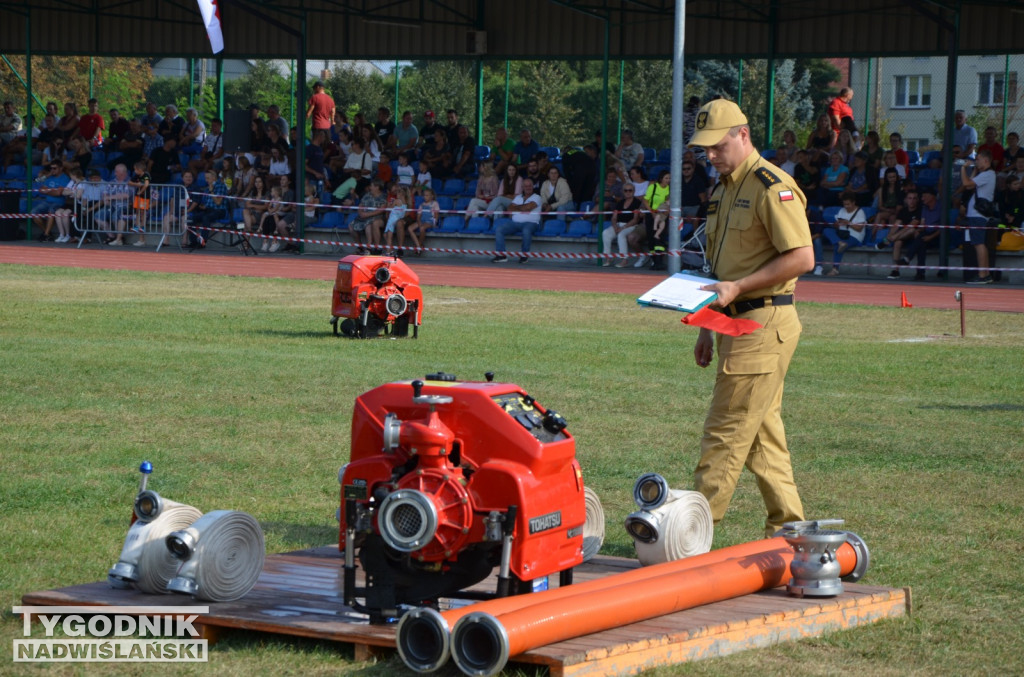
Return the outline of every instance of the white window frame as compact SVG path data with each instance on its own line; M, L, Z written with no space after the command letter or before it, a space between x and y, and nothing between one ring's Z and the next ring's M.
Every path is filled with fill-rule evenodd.
M1006 75L1006 71L998 71L994 72L978 73L978 106L1002 107L1003 101L1004 85L1003 81ZM1009 96L1011 101L1015 101L1017 94L1016 86L1017 82L1017 71L1010 71ZM985 93L987 100L982 97L982 87L988 80Z
M899 75L894 77L893 86L893 109L931 109L931 76L924 74L918 74L916 75ZM905 100L901 102L898 98L900 88L899 84L901 79L905 81ZM919 101L917 104L909 104L912 90ZM928 94L924 93L924 83L927 83ZM921 103L926 95L928 98L928 103Z

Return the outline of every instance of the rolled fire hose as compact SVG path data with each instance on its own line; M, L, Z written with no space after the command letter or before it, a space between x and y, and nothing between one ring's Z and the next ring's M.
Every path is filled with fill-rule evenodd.
M237 511L220 510L207 513L185 529L169 534L166 538L166 548L181 564L176 577L167 585L170 591L190 595L200 600L216 602L232 601L241 598L254 587L262 571L265 557L264 535L257 521L249 514Z
M583 561L586 562L596 556L602 547L605 536L605 514L599 497L594 490L588 486L584 488L585 508L585 523L583 529Z
M658 538L650 542L634 539L634 544L639 561L644 566L676 560L705 553L710 551L714 530L710 506L705 496L698 491L672 490L663 505L655 509L641 512L648 514L653 523L657 525Z
M141 515L128 531L119 560L108 572L108 581L113 588L125 588L133 586L145 593L168 593L167 586L181 563L168 552L164 540L172 532L186 528L202 516L201 511L189 505L161 499L153 492L146 492L153 498L158 513L155 518L146 519Z
M606 577L582 582L537 593L494 599L441 612L425 607L416 608L403 615L397 627L397 646L402 659L409 668L420 673L432 672L445 664L450 656L450 630L466 615L477 612L497 616L540 603L555 602L579 595L589 595L611 586L621 586L670 574L675 575L703 566L734 559L750 557L773 547L789 547L783 538L777 537L727 547L685 559L647 567L643 567ZM863 575L863 571L856 571L846 579L855 582ZM586 596L576 601L582 606L587 607ZM851 533L850 538L856 538L860 548L867 549L858 538Z
M451 652L458 667L467 675L494 675L504 667L510 657L537 647L706 604L776 587L788 581L790 564L794 557L793 549L783 541L768 540L760 552L688 569L686 576L679 576L675 561L649 567L647 571L669 572L632 583L620 584L615 575L600 579L604 587L580 597L574 602L560 599L540 601L543 593L535 594L535 604L497 616L472 610L456 623L451 634ZM858 536L850 534L850 539L835 551L841 576L859 576L867 565L866 549Z

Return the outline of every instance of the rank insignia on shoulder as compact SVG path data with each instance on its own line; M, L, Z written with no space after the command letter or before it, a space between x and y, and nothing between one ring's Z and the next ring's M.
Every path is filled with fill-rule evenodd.
M793 192L790 190L783 190L778 193L779 198L781 202L790 201L794 199Z
M706 214L710 216L716 214L718 210L719 202L720 201L717 200L709 202Z
M766 187L770 187L781 182L779 178L767 168L761 167L754 172L757 177Z

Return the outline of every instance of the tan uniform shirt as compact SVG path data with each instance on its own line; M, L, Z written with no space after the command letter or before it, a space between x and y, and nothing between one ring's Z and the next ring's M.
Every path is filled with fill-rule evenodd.
M709 202L706 227L708 260L712 266L712 271L719 280L734 281L753 273L782 253L800 247L811 246L811 235L806 214L806 198L793 178L773 165L763 160L755 149L729 176L724 176L713 192ZM794 293L796 277L773 286L755 290L741 296L737 301L768 296Z

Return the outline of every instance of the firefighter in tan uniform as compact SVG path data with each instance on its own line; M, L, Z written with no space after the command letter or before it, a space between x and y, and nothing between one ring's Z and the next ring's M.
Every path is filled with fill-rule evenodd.
M794 479L781 413L784 380L802 328L792 299L797 277L813 269L814 260L804 195L790 175L763 160L751 141L747 119L735 103L721 99L708 103L699 110L690 144L704 147L708 159L722 177L710 198L707 219L707 258L718 281L705 287L718 293L712 307L726 314L754 320L764 327L743 337L717 335L718 366L712 401L705 423L700 458L695 473L695 488L708 498L715 524L723 518L744 465L755 475L767 509L766 535L770 536L786 522L805 519ZM695 360L701 368L710 365L716 345L712 330L701 329L694 351Z

